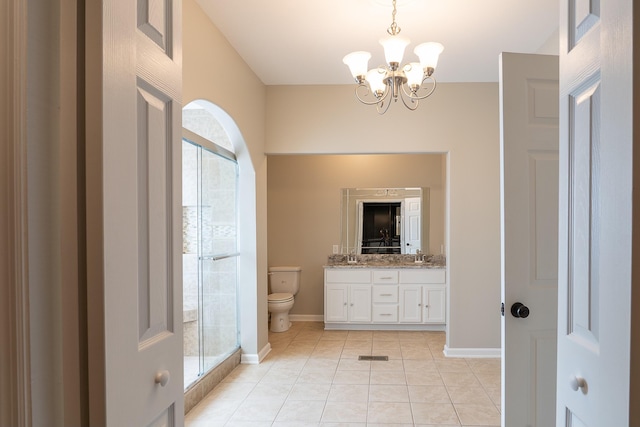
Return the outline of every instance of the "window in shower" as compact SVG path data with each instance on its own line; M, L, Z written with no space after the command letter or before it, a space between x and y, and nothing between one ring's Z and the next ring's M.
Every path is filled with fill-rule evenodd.
M184 379L185 390L208 371L218 365L239 348L239 336L237 290L237 262L239 253L237 243L237 165L234 154L222 145L215 142L193 132L189 128L202 134L202 120L208 119L201 111L188 105L183 112L183 159L182 163L183 231Z

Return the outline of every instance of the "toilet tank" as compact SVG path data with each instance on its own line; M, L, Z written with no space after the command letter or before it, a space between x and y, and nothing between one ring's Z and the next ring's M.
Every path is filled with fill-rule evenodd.
M300 283L301 267L295 266L285 266L281 267L269 267L269 277L270 293L289 293L296 295L299 289Z

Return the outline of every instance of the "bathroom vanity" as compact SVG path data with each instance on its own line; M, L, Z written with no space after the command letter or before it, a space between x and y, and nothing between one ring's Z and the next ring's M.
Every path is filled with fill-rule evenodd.
M395 258L385 262L368 259L360 259L356 263L340 262L331 262L331 256L330 261L324 268L324 313L325 329L390 330L444 330L446 319L446 271L444 263L432 262L416 263Z

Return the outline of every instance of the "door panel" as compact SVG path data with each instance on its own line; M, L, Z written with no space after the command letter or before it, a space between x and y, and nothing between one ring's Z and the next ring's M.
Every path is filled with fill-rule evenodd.
M633 0L592 1L562 0L560 20L560 149L559 270L557 416L557 426L622 426L639 424L629 413L634 410L630 403L631 367L635 365L630 356L632 281L633 270L632 245L633 214L632 201L634 173L633 168L633 33L639 25L633 22Z
M182 278L181 263L182 241L181 178L181 0L108 0L87 3L87 196L87 260L89 320L90 419L92 425L178 426L183 424L183 393Z
M502 320L502 423L506 426L533 426L544 427L553 425L555 418L554 412L556 364L557 258L558 163L558 58L554 56L530 55L503 53L500 58L501 152L502 296L506 312ZM530 316L516 318L511 314L510 309L514 303L522 303L530 309Z

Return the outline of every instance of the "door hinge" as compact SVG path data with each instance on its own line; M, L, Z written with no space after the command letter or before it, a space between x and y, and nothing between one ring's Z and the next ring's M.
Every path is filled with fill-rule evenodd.
M505 306L505 305L503 302L501 305L501 315L504 316Z

